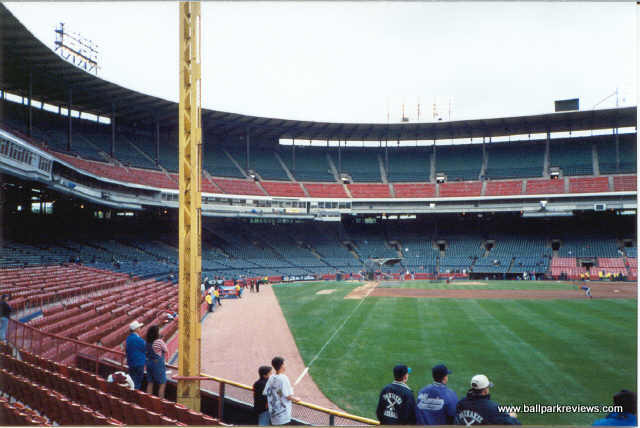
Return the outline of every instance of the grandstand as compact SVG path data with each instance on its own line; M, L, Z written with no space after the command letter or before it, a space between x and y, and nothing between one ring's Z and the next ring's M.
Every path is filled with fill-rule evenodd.
M381 269L397 280L406 270L425 279L521 279L526 272L544 280L577 279L586 272L594 282L602 273L621 274L625 280L637 280L637 240L635 234L637 186L636 107L459 121L403 124L326 123L264 118L203 109L202 183L202 275L227 281L265 278L275 282L297 279L333 280L345 275L359 279L368 259L399 259L399 264ZM3 233L0 242L0 293L9 293L17 315L10 325L10 346L0 345L0 390L13 399L0 399L0 420L19 425L192 425L247 424L253 422L246 396L225 397L223 380L218 391L203 390L202 414L176 404L175 381L170 381L167 400L105 382L107 375L124 368L122 346L131 320L160 324L174 356L178 346L177 321L165 315L179 310L175 275L178 270L178 163L177 106L172 102L130 90L88 74L62 60L29 33L4 6L0 6L3 77L0 101L0 189ZM74 88L74 109L104 118L118 117L109 123L71 117L37 107L40 99L62 108L69 102L65 91ZM604 134L554 138L574 131ZM546 133L548 138L530 140L526 135ZM408 147L403 143L416 140L425 144ZM310 142L327 140L326 148ZM341 140L340 148L328 143Z

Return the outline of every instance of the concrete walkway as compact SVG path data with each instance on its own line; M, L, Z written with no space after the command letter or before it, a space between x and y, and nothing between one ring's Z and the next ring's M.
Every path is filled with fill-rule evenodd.
M285 359L286 373L293 385L304 369L304 364L273 290L270 286L262 286L259 293L243 292L243 297L239 299L223 299L222 304L214 313L207 316L202 325L202 353L201 364L202 372L251 386L258 378L258 366L269 365L273 356L280 356ZM308 373L298 385L294 385L294 394L304 401L336 410L341 410L328 400L313 381Z

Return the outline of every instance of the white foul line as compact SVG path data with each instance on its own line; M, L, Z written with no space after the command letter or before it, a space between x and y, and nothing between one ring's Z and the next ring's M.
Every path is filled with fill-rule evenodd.
M360 301L352 311L338 328L334 332L325 344L321 348L318 352L313 358L294 383L294 387L299 383L308 372L310 367L328 345L333 339L339 331L340 331L355 312L373 290L376 287L371 287Z

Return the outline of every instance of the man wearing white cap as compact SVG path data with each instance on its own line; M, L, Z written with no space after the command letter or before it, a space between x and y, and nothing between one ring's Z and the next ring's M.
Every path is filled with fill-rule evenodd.
M139 329L144 325L135 319L129 326L131 332L126 340L125 347L127 362L129 369L129 374L133 380L135 389L142 389L142 381L144 377L144 370L146 359L145 351L146 343L144 339L139 335Z
M498 404L490 399L489 388L494 386L484 374L474 375L471 381L471 389L468 390L467 396L459 401L456 408L456 424L469 426L472 425L520 425L520 422L515 418L518 416L514 413L507 414L498 410Z

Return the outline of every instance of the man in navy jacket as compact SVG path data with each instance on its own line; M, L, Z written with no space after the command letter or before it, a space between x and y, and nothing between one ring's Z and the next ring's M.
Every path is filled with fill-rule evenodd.
M395 381L383 388L380 394L379 400L376 412L377 417L381 424L386 425L412 425L416 423L415 406L415 400L413 392L406 383L411 369L404 365L396 365L393 370Z
M433 383L424 387L418 394L416 411L417 423L420 425L449 425L453 424L456 413L456 407L458 400L456 393L447 387L448 380L448 376L452 372L443 364L439 364L432 368Z
M456 424L469 426L472 425L520 425L520 422L516 419L517 415L514 413L507 414L498 410L498 404L490 399L489 388L494 386L485 375L480 374L474 376L471 380L471 388L468 392L466 397L460 400L457 405L456 414Z
M134 382L135 389L141 389L144 376L144 369L146 361L146 357L145 353L146 343L144 339L139 334L139 329L144 325L136 320L129 325L131 331L130 335L127 337L125 347L127 362L129 369L129 374Z

